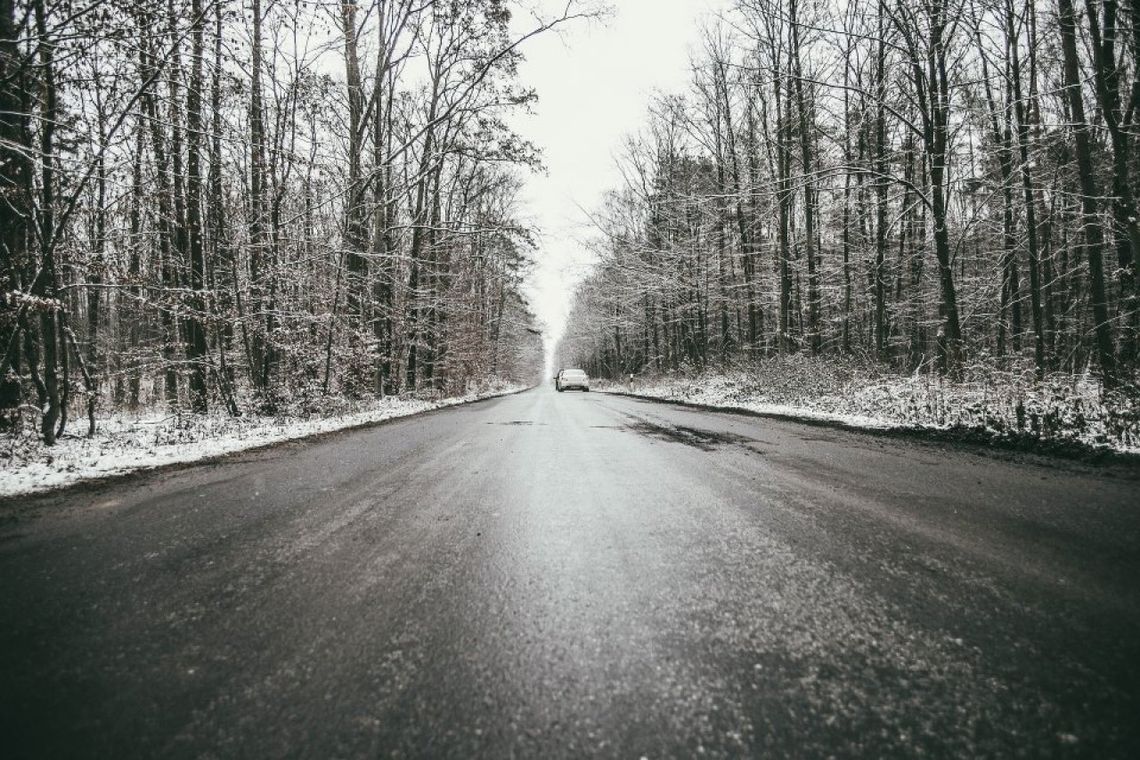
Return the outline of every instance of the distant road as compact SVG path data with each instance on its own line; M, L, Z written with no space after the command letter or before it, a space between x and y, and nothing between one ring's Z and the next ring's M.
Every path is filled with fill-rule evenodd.
M783 757L1140 757L1140 479L1133 473L1044 460L1016 461L951 448L589 393L560 394L546 388L202 465L0 506L0 757L689 757L694 755Z

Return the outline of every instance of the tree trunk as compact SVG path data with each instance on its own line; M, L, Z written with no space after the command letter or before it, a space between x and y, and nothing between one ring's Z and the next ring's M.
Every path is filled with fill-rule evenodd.
M27 126L27 105L32 97L17 40L15 0L0 0L0 267L0 293L15 292L25 284L25 271L28 267L27 220L32 219L30 191L32 182L32 169L28 157L32 154ZM20 381L21 319L20 308L10 308L6 302L0 310L0 413L0 433L18 427L22 392ZM18 146L24 150L11 149L3 146Z
M59 302L54 248L55 240L54 216L55 198L54 136L57 116L57 99L54 64L54 45L49 38L44 0L34 0L34 15L39 39L37 43L42 90L40 143L41 177L41 207L39 211L40 271L33 287L33 293L48 302L41 307L40 323L43 363L43 379L46 395L41 427L41 437L46 445L54 445L57 433L56 427L61 415L61 405L58 369L59 324L58 313L62 306Z
M1041 293L1042 289L1035 195L1033 188L1032 171L1029 160L1029 127L1026 104L1022 96L1021 72L1019 42L1015 35L1015 23L1012 6L1013 0L1008 0L1006 19L1010 67L1014 99L1015 132L1020 162L1020 178L1026 217L1026 244L1030 282L1031 316L1034 333L1034 356L1037 379L1043 379L1046 362L1045 349L1045 333Z
M886 41L883 20L882 2L878 16L878 39L876 45L875 84L876 102L874 163L875 171L876 210L875 233L875 255L873 273L875 354L881 362L888 358L887 350L886 275L888 164L888 150L886 134Z
M808 313L807 338L812 354L818 354L822 345L819 322L820 302L820 289L817 259L816 200L814 176L813 135L814 121L811 116L809 103L804 91L804 81L801 59L801 45L799 29L797 0L789 0L789 21L791 33L791 50L792 78L797 110L802 169L802 188L804 203L805 248L808 276Z
M1103 261L1103 231L1098 217L1097 198L1100 192L1093 168L1090 127L1085 116L1076 39L1076 20L1071 0L1058 0L1065 94L1069 107L1080 186L1086 254L1089 266L1091 308L1093 314L1096 349L1101 366L1105 386L1111 388L1118 384L1116 356L1107 302Z
M190 273L190 312L186 320L187 332L186 350L190 371L188 388L191 411L204 414L207 410L207 345L205 324L206 312L206 270L201 213L202 193L202 181L200 163L200 150L202 127L202 113L204 23L201 0L192 0L191 13L193 18L191 75L187 96L187 213Z

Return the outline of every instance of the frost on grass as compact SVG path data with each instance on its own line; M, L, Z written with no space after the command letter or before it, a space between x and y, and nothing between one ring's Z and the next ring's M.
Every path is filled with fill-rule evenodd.
M45 447L32 430L0 440L5 449L0 455L0 498L52 489L78 482L169 464L191 462L270 444L381 421L521 390L521 385L491 384L462 396L437 399L397 398L355 402L331 401L321 409L294 410L272 417L252 415L234 418L224 414L194 415L186 413L165 413L119 414L99 420L95 436L89 438L78 431L86 432L86 420L73 421L69 432L52 447Z
M1018 372L979 367L968 370L962 380L953 382L935 374L897 375L882 367L837 359L794 356L768 359L748 367L701 373L679 373L635 378L633 383L609 387L663 399L829 421L870 428L917 428L978 431L994 436L1090 446L1140 454L1140 399L1135 393L1105 392L1099 381L1090 375L1053 374L1038 382L1031 371Z

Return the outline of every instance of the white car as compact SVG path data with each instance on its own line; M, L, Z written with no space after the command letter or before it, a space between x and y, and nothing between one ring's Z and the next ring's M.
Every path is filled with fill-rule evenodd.
M580 369L565 369L560 371L556 379L556 387L559 392L574 388L589 392L590 388L590 382L586 373Z

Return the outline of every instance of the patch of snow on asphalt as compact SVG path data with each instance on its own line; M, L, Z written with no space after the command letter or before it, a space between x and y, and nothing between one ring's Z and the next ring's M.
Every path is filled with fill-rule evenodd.
M192 462L295 439L373 423L523 390L524 386L502 385L462 396L433 400L391 397L370 402L338 415L308 418L211 415L174 414L120 415L98 420L95 437L85 437L87 419L72 419L68 433L52 447L46 447L30 434L0 442L9 449L0 453L0 498L54 489L87 480L103 478L171 464Z

